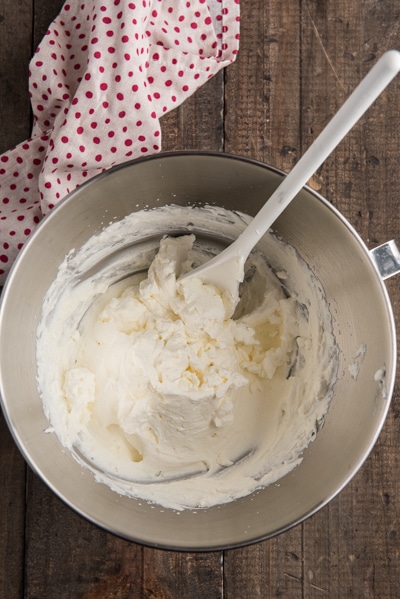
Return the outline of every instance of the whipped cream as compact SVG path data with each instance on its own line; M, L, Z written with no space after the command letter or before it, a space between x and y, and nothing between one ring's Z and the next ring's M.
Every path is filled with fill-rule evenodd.
M300 463L302 453L313 439L328 407L336 372L336 347L332 332L329 310L319 283L295 251L268 233L269 257L276 263L272 270L261 254L252 256L235 315L231 317L231 304L220 289L193 277L179 278L211 252L208 240L197 248L196 236L189 231L198 216L201 230L212 212L230 229L243 228L247 217L215 209L171 207L133 214L121 223L112 224L77 252L67 257L45 299L37 341L38 383L47 417L60 440L79 462L92 470L98 481L107 484L116 492L149 500L173 509L208 507L241 497L280 479ZM160 219L157 226L183 219L187 233L178 237L167 236L150 245L118 246L122 232L136 230L139 222L154 227L148 212ZM101 248L105 255L96 255L97 269L93 263L93 248ZM108 262L111 253L116 258Z

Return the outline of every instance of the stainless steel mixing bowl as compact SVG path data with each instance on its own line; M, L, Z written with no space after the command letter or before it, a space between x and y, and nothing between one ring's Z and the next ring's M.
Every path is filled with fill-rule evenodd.
M126 163L93 179L69 195L42 222L23 248L9 277L3 293L0 321L1 390L3 410L15 440L29 464L58 496L79 513L98 525L125 538L153 546L186 550L213 550L243 545L273 536L300 522L321 508L339 492L360 468L376 441L387 413L395 379L396 355L395 327L390 303L382 278L369 251L352 227L328 202L310 189L304 189L274 225L275 232L298 250L322 283L332 312L334 332L340 349L339 377L324 426L304 454L303 462L291 473L273 485L245 498L210 509L177 513L142 501L120 496L95 480L89 471L81 468L68 452L63 449L55 435L43 433L49 424L44 415L36 381L35 340L44 294L56 276L59 265L71 248L78 248L113 219L118 220L137 210L171 204L188 205L209 203L254 215L281 180L283 174L261 163L222 154L198 153L173 153Z

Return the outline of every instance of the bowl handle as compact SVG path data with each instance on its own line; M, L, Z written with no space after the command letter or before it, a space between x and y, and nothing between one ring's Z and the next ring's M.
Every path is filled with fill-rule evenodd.
M370 251L371 256L383 280L384 280L396 274L400 273L400 251L395 241L391 240L375 248Z

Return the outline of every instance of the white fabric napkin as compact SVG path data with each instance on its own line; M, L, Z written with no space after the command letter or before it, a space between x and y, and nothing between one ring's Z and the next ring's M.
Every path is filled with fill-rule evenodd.
M177 106L207 80L235 59L239 45L239 0L77 0L68 0L40 43L30 63L29 84L34 123L31 137L0 157L0 285L4 281L19 250L39 221L59 200L86 180L116 164L161 150L160 116Z

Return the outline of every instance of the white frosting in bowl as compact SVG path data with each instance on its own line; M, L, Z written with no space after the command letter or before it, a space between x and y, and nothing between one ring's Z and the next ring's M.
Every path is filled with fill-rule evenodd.
M180 279L180 275L206 259L221 231L234 238L249 218L216 208L191 208L172 207L135 213L118 223L113 224L65 259L44 301L37 342L38 384L51 429L81 464L92 469L97 479L119 493L142 498L175 509L208 507L242 497L283 477L301 461L301 454L313 439L329 405L336 372L336 348L329 310L319 283L295 251L268 233L265 254L274 263L271 269L262 255L253 255L235 314L231 319L229 303L218 288L194 278ZM176 238L165 223L173 223L187 233ZM204 240L189 229L205 231L211 226ZM159 243L156 232L170 234Z

